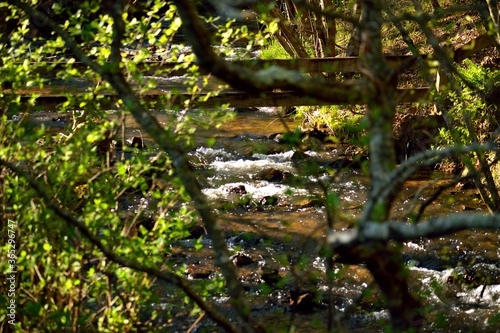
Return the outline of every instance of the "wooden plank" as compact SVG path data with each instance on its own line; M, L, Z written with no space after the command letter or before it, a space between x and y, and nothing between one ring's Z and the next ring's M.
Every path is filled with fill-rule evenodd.
M298 71L304 73L341 73L350 73L359 72L359 57L333 57L331 58L313 58L291 59L280 59L262 60L258 59L246 60L234 60L229 62L233 64L256 70L263 69L273 66L278 66L286 69ZM139 71L144 75L155 75L162 76L162 73L168 76L181 76L187 74L186 69L175 69L180 63L153 61L136 64ZM46 62L43 67L37 67L34 71L44 77L53 77L56 73L65 69L67 65L62 62ZM396 68L416 58L412 56L386 56L387 61L392 68ZM83 64L79 62L74 62L69 66L79 72L85 71L88 68ZM416 69L416 62L413 61L411 66L406 69ZM204 75L209 74L204 70L200 68L200 74Z
M252 69L260 69L275 65L286 69L299 71L305 73L319 73L323 72L328 73L352 73L359 72L360 65L359 62L359 57L333 57L329 58L290 59L259 60L235 61L236 64L239 64ZM386 56L389 66L393 68L397 68L408 62L412 62L415 57L403 55L405 56ZM408 69L416 68L416 63L414 62Z
M367 102L360 97L353 99L353 97L348 95L336 95L336 100L327 102L319 101L309 97L303 97L299 96L294 92L274 92L251 95L247 93L234 92L210 98L205 102L197 104L197 106L210 107L216 107L225 104L230 104L231 107L262 107L267 106L271 107L286 106L305 106L328 105L349 105L364 104ZM418 102L428 97L429 88L418 88L416 89L398 89L398 98L400 103L407 103Z
M296 92L271 92L256 94L251 94L244 92L228 92L207 99L206 101L192 101L189 105L190 108L201 107L211 108L223 105L228 104L232 107L253 107L276 106L301 106L332 105L363 104L366 102L360 97L354 98L349 95L338 95L334 100L327 102L319 101L312 98L297 96ZM184 109L184 102L192 97L192 95L185 93L174 94L172 99L168 99L168 93L164 92L156 92L158 93L145 95L141 97L142 101L151 108L158 109L166 109L179 107ZM35 107L29 107L27 103L31 96L25 95L21 96L21 106L24 108L40 110L65 109L60 105L67 101L67 97L63 95L54 94L41 96L36 99ZM409 103L422 101L428 97L429 88L415 88L411 89L398 89L398 98L400 103ZM98 101L102 109L116 109L116 104L119 100L116 95L107 95L106 98ZM199 93L198 97L203 97L207 95Z

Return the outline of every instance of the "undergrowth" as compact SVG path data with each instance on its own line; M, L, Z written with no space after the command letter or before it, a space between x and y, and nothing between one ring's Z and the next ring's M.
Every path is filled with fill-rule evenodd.
M329 141L336 142L344 142L359 138L364 129L362 112L356 112L354 113L339 106L328 106L314 107L306 106L297 108L297 116L304 119L303 122L303 127L311 128L325 127L330 132Z
M467 58L463 63L463 67L457 67L459 89L454 91L450 91L448 98L450 105L447 115L451 123L451 128L442 129L440 134L445 144L460 143L464 144L472 142L476 140L483 142L491 138L491 135L499 125L497 117L498 111L494 105L488 105L485 101L485 96L483 92L491 91L500 79L500 71L488 69L474 63Z

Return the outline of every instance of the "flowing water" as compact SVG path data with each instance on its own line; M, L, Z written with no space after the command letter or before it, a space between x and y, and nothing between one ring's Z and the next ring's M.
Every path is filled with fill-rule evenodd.
M240 113L234 119L217 129L198 131L196 135L196 148L189 153L200 171L200 183L220 218L229 249L234 253L239 252L252 260L237 269L247 291L253 320L266 327L315 332L324 331L328 313L326 304L330 294L324 278L325 265L318 252L324 240L327 227L325 207L318 198L321 193L320 182L338 196L340 203L333 227L339 231L351 227L361 211L369 185L368 179L360 169L334 170L328 166L343 155L347 147L340 145L319 145L314 139L305 145L303 154L296 153L289 145L271 139L275 133L285 133L288 128L295 129L299 124L292 118L280 119L272 108ZM412 290L422 296L430 320L424 326L424 331L447 332L465 332L469 331L500 332L500 231L471 230L436 239L418 239L402 244L403 258L409 269L409 278ZM339 316L337 324L347 331L376 332L383 330L384 324L389 317L381 302L379 290L373 286L370 274L363 265L338 265L331 289L335 313ZM403 219L445 182L449 176L428 172L417 175L405 183L394 207L393 219ZM204 250L194 251L195 239L179 241L177 265L188 265L190 278L213 278L220 271L214 266L210 240L203 236ZM424 218L468 210L486 213L473 190L463 191L449 190L427 208ZM172 330L186 331L197 320L179 312L178 318L171 320ZM157 285L158 292L165 294L164 303L156 306L173 308L168 286ZM315 301L308 303L292 302L294 292L304 295L311 294ZM130 118L127 122L127 137L138 136L139 127ZM193 327L200 332L214 329L209 319L203 319ZM161 112L154 112L160 123L166 123L171 116ZM228 306L227 298L212 299L223 308ZM38 121L47 121L54 115L38 113ZM354 302L368 287L371 291L358 303ZM317 162L318 167L314 176L310 169L311 161ZM207 140L212 137L217 138L213 145L207 145Z

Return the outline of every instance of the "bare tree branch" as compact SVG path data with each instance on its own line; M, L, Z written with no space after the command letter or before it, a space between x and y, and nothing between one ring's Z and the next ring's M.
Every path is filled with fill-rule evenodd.
M409 177L422 168L428 166L432 166L446 158L463 155L465 153L481 151L496 151L497 149L493 143L489 142L484 144L478 144L478 143L465 146L455 146L438 150L428 150L417 154L402 163L390 173L383 183L373 195L375 197L385 200L387 197L396 195L398 189ZM368 200L366 204L368 208L374 209L376 202Z
M274 4L269 5L265 10L265 15L266 14L268 23L272 21L276 20L279 28L279 32L275 35L278 39L282 35L283 41L288 44L289 48L293 52L289 55L293 57L304 58L309 58L308 54L300 38L294 31L291 26L291 22L285 18L281 10ZM253 10L263 16L264 12L261 10L262 6L254 5L256 6L252 6ZM283 45L283 42L280 43Z
M111 72L115 73L119 73L120 69L119 67L122 60L121 54L122 42L125 32L125 24L122 17L124 4L122 0L116 0L110 7L111 16L113 19L113 31L111 47L110 62L111 68Z
M446 184L438 187L431 196L424 201L420 206L418 211L414 217L412 218L413 222L419 222L426 208L432 204L445 190L458 185L460 182L465 181L472 179L473 175L472 174L468 174L467 176L462 177L458 177ZM411 210L410 213L406 215L408 216L411 214Z
M463 230L475 228L496 229L500 229L500 215L486 215L461 213L442 217L438 217L419 223L408 223L400 221L394 221L382 223L371 221L367 222L361 227L344 232L339 232L331 231L326 240L333 250L343 247L353 247L360 244L375 241L407 241L423 237L437 237Z

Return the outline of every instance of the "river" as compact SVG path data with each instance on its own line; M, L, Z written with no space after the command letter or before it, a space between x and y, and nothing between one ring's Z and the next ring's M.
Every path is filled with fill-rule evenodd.
M326 234L326 213L322 202L315 197L321 193L318 184L319 179L340 198L339 211L334 222L335 230L345 230L353 225L363 206L369 184L367 176L359 169L332 170L328 166L345 152L345 145L319 145L313 141L300 156L292 148L272 137L300 124L292 117L281 119L274 109L263 109L241 112L221 127L196 131L194 148L190 152L206 194L220 218L230 251L240 254L238 272L248 294L253 320L274 331L323 332L327 318L328 287L324 277L325 265L318 253ZM418 239L402 244L403 258L409 269L409 279L412 290L422 297L429 321L424 324L424 331L437 332L500 332L500 231L470 230L437 239ZM339 328L351 332L382 332L389 317L368 271L363 265L337 265L331 291ZM171 259L177 266L188 265L187 276L194 279L209 279L218 276L220 270L214 265L210 239L203 235L203 250L194 250L195 239L180 240ZM394 207L392 218L403 219L417 205L425 201L450 176L433 172L418 174L405 183ZM451 188L430 205L423 217L439 216L466 210L488 213L478 200L474 190L458 191ZM217 330L209 319L203 319L194 325L196 318L179 312L177 318L163 318L173 330L184 331L191 327L200 332ZM158 283L155 288L162 296L163 302L152 307L174 307L169 286ZM130 116L126 120L127 138L139 135L140 129ZM316 174L302 177L308 161L318 161L319 168ZM49 123L53 113L36 113L36 121ZM156 110L155 115L160 123L166 123L172 116ZM211 300L223 307L227 306L227 298L223 296ZM143 136L149 148L154 147L149 137ZM367 293L365 298L355 303L361 293ZM207 145L210 137L216 139L213 144Z

